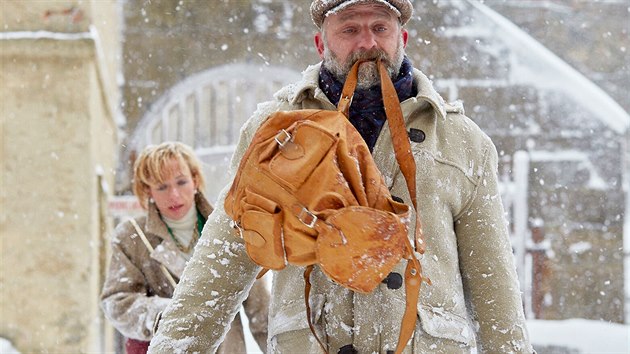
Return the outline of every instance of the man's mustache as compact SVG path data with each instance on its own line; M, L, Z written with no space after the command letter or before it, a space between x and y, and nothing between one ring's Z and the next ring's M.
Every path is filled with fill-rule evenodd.
M371 50L366 50L354 52L351 56L348 65L352 66L356 61L361 60L375 61L379 58L385 65L389 65L390 61L387 55L383 50L377 49L369 49Z

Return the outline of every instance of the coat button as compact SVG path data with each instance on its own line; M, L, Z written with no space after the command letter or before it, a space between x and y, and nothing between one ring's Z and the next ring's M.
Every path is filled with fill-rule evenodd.
M344 346L339 349L338 354L356 354L358 353L356 349L354 348L352 344L349 344Z
M426 137L425 133L421 130L419 129L411 128L408 133L410 140L417 143L420 143L424 141Z
M381 282L386 284L388 288L393 290L398 289L402 286L403 280L401 274L394 272L392 272Z

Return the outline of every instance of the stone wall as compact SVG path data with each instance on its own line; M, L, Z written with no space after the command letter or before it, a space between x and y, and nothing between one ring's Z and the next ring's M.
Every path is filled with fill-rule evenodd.
M106 244L112 227L105 210L106 201L112 190L118 132L113 111L118 97L114 76L103 76L104 72L118 71L115 58L119 20L115 17L106 18L114 13L115 1L96 1L94 10L86 1L3 1L1 6L0 59L0 94L2 98L0 168L1 183L0 194L0 231L2 238L0 261L0 336L9 339L21 353L47 352L66 353L104 352L112 345L104 340L110 338L97 302L105 266ZM108 22L112 31L98 39L89 27L94 19Z

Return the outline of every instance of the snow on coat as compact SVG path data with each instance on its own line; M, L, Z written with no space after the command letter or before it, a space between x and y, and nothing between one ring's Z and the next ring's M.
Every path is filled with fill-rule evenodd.
M502 205L497 186L497 152L491 141L471 120L464 116L462 108L446 104L421 72L414 69L414 78L419 94L401 103L407 127L422 130L424 137L411 142L417 166L418 203L426 244L426 252L422 260L423 273L431 279L432 285L422 284L418 306L419 316L413 337L405 349L405 353L532 353L525 324L517 278ZM247 294L259 269L247 256L243 243L222 207L229 185L219 198L217 207L208 220L198 247L160 323L160 329L152 341L150 353L213 353L225 334L227 325L236 314L240 302ZM310 303L319 338L326 338L331 354L343 347L351 344L359 353L384 353L395 349L405 305L404 287L390 289L383 283L370 294L354 293L334 283L316 267L311 276L312 285ZM305 309L303 267L290 266L274 274L269 325L269 352L322 352L308 328ZM314 108L335 109L317 85L319 64L306 69L301 82L281 89L272 101L262 104L241 130L241 135L232 163L232 174L237 167L258 126L274 111ZM389 131L385 124L374 149L374 158L393 195L410 202L404 179L396 163ZM393 271L403 275L406 261L402 260Z

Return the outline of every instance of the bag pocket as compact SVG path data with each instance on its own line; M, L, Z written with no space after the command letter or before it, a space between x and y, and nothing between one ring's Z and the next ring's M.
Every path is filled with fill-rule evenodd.
M285 142L286 147L281 147L279 153L272 158L269 165L269 169L272 174L283 181L294 190L298 189L311 174L329 152L338 139L333 135L316 124L308 121L304 121L296 124L294 128L289 131L285 139L280 141Z
M318 224L317 255L322 271L332 279L341 285L358 292L369 293L375 289L401 259L406 248L405 242L409 242L407 238L407 229L404 223L393 213L362 206L352 206L340 210L327 219L325 223Z
M294 206L293 210L286 212L283 225L284 245L288 262L295 265L304 266L315 264L317 261L315 249L317 234L316 230L304 224L312 219L313 215L308 213L305 209ZM302 220L298 219L301 215Z
M277 203L253 191L245 189L245 199L243 203L243 213L241 219L241 234L245 242L247 252L251 259L257 264L263 267L275 270L283 269L286 265L284 250L282 239L282 219L283 215L282 210Z

